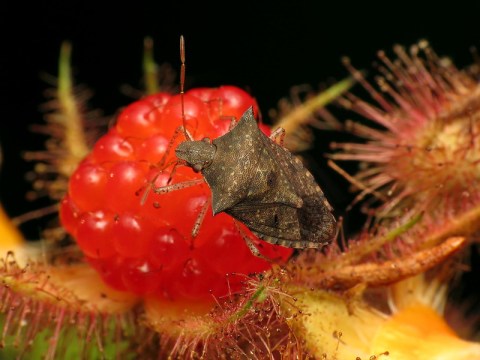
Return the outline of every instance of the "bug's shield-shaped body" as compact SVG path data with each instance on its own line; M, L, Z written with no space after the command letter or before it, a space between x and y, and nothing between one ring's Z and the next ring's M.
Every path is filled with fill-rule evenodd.
M255 234L263 240L288 247L301 248L318 248L328 243L335 235L336 223L327 200L311 174L304 168L303 164L288 151L263 134L258 127L251 107L244 114L234 128L212 142L216 150L213 156L200 171L212 191L212 206L214 214L225 212L243 223ZM201 142L191 141L179 145L190 146ZM176 155L187 160L180 150Z

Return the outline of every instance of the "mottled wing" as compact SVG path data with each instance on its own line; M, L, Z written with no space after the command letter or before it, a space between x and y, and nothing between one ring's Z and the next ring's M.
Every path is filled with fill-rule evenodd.
M246 200L232 208L224 211L244 224L258 237L269 242L289 247L296 247L300 248L307 247L307 244L301 240L301 236L300 229L296 213L297 208L281 204L270 204L254 202Z
M331 212L331 208L322 191L309 171L303 166L302 162L288 151L265 136L262 139L265 149L267 149L271 157L276 158L278 171L282 177L289 179L292 188L295 189L296 195L302 199L303 203L301 207L294 209L301 237L301 241L310 244L308 247L319 247L331 241L335 234L336 230L336 222L334 217Z
M301 248L312 247L320 247L333 238L336 228L334 216L330 213L331 208L313 177L303 166L301 162L285 149L272 141L260 131L250 108L244 114L235 128L212 142L217 148L215 160L210 167L204 169L203 174L212 191L212 207L214 214L224 211L245 224L249 228L261 239L284 246Z

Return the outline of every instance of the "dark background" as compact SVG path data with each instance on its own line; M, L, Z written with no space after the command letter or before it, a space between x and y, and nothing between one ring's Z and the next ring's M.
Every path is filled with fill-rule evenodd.
M4 163L0 181L1 197L8 212L14 216L38 206L24 201L24 194L30 188L23 175L33 166L21 159L21 151L40 149L45 139L28 131L29 125L42 122L43 115L39 108L45 100L43 93L48 86L40 77L41 73L55 74L60 44L65 38L73 43L73 61L76 82L87 85L96 92L89 105L103 110L108 116L132 100L119 92L122 84L140 87L143 38L148 35L154 37L157 62L169 62L176 70L179 65L179 34L186 35L187 75L190 86L214 86L230 84L249 89L257 99L264 114L295 85L307 83L315 87L332 79L341 79L348 74L341 64L340 58L347 54L358 68L369 69L379 49L390 51L394 44L410 45L423 38L428 39L439 54L451 56L459 67L471 63L470 46L479 44L479 25L480 3L450 2L450 6L426 4L419 2L384 2L380 4L308 1L294 1L287 4L276 2L261 5L242 1L227 1L217 4L157 1L148 3L139 1L107 6L99 1L38 1L33 4L22 3L2 5L0 16L1 55L0 60L0 139L4 154ZM342 180L320 163L313 169L337 210L344 208L350 200ZM317 136L316 149L308 155L318 160L326 148L328 135ZM41 225L33 223L28 236L34 238L39 234ZM333 181L343 185L334 189L329 186Z

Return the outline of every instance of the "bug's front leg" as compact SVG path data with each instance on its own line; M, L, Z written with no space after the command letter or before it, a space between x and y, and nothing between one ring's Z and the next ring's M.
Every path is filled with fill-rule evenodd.
M163 156L158 165L159 165L160 168L164 166L166 160L172 149L175 142L181 134L185 136L187 141L192 141L193 139L192 135L189 132L189 131L182 126L180 126L176 128L174 133L171 138Z
M211 199L207 198L201 209L193 226L191 234L192 238L195 238L198 234L202 224L205 218L206 213L211 203Z
M158 174L153 180L149 182L149 186L144 193L141 202L142 206L146 201L146 199L150 191L152 191L156 194L163 194L199 185L205 182L204 178L185 181L173 184L169 184L172 176L171 174L169 178L166 185L156 187L154 184L158 176ZM197 236L205 217L207 211L212 201L208 198L202 206L192 229L191 235L193 239Z
M144 192L141 201L141 205L144 205L149 194L151 190L152 191L157 194L163 194L187 188L204 183L204 179L196 179L177 183L163 186L156 187L154 184L157 178L156 176L153 180L148 182L147 187Z
M190 180L173 184L164 186L156 187L152 183L152 188L153 192L157 194L161 194L168 193L174 191L179 190L197 185L204 183L204 178L200 179Z

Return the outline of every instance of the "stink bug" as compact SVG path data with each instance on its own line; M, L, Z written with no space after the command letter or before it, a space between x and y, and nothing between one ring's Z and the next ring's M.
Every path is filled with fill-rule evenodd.
M261 239L271 243L294 248L318 248L324 246L335 236L336 222L332 210L323 193L311 174L300 161L281 145L284 135L284 129L277 129L269 138L261 132L254 117L253 109L249 108L237 122L233 121L230 130L225 134L213 140L206 138L196 142L186 129L182 103L182 113L185 124L176 132L184 134L187 140L179 144L175 151L180 164L186 165L203 175L202 179L153 188L154 193L163 193L199 184L205 181L211 189L212 197L202 208L192 231L193 238L197 234L210 202L214 214L225 212L245 225ZM180 95L184 95L185 62L184 41L182 36L180 42L182 65L181 70ZM252 252L258 255L258 249L244 236ZM273 141L280 136L280 145Z

